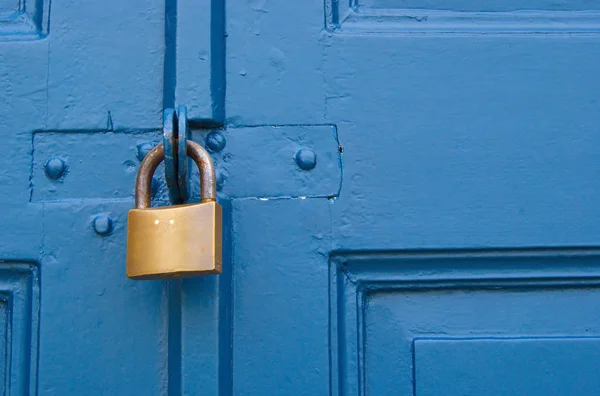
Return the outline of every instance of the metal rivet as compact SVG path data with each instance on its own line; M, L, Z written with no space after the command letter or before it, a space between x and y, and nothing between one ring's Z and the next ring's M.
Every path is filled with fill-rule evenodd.
M67 166L65 161L57 157L52 157L46 162L45 167L45 171L47 176L52 179L57 180L63 175L65 171Z
M309 170L313 169L316 165L316 155L313 150L306 148L302 148L297 152L295 156L295 160L297 164L301 169L305 170Z
M222 133L218 132L211 132L206 139L206 145L209 150L213 152L220 152L225 148L226 144L226 138Z
M145 142L147 143L142 143L137 146L137 157L139 161L143 161L145 157L154 147L151 143Z
M113 229L113 222L111 218L105 215L97 215L93 220L93 226L96 233L100 235L105 236L110 235Z

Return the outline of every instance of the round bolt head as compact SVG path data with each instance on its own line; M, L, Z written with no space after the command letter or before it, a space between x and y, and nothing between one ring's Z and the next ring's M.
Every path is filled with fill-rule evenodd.
M295 158L296 164L303 170L309 170L313 169L316 165L316 155L314 151L310 149L306 148L302 148L296 153Z
M52 157L46 162L45 167L45 171L47 176L51 179L56 180L62 177L67 167L66 163L63 159L56 157Z
M213 152L220 152L225 148L226 144L226 138L222 133L218 132L211 132L206 139L206 145L209 150Z
M113 229L113 222L111 218L105 215L97 215L93 220L93 226L96 233L100 235L105 236L110 235Z

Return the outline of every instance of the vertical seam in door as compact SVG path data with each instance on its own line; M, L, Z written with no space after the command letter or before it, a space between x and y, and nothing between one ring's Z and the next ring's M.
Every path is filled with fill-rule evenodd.
M167 326L168 331L167 336L167 392L169 396L178 396L182 394L182 327L182 303L182 280L172 280L167 282Z
M331 252L333 249L332 223L331 200L328 207L330 228L329 235L330 248L327 256L328 268L328 316L329 320L328 327L328 343L329 341L328 349L329 371L329 395L333 396L334 383L333 372L333 357L334 349L337 353L338 348L333 348L333 333L332 328L333 324L332 311L332 305L334 302L332 298L332 292L333 276L332 272L333 266L337 264L331 256ZM339 369L338 371L338 377L339 375Z
M33 174L35 165L34 162L35 144L34 140L35 136L35 133L31 133L31 158L30 165L29 186L29 202L32 202L33 196Z
M228 268L224 268L221 280L226 283L226 288L219 287L223 305L221 306L219 314L219 378L218 386L220 395L234 395L234 389L233 373L234 367L234 282L235 273L234 268L235 264L236 228L233 219L235 218L233 201L225 201L223 204L226 214L224 226L230 231L225 246L225 251L228 258L227 262ZM221 317L227 315L227 321L221 320Z
M47 61L46 73L46 103L45 116L44 125L45 129L48 129L49 107L49 90L50 58L50 40L48 40L47 45L47 56L46 63Z
M177 0L165 0L165 28L164 32L165 36L165 48L163 70L163 108L174 108L175 103L176 75L176 56L177 22Z
M333 131L334 139L336 140L338 148L337 159L338 157L338 164L340 172L340 177L338 189L336 197L340 197L342 189L343 183L344 172L343 163L343 148L340 142L337 123L333 127ZM330 213L330 223L332 222L331 215L331 210Z
M210 61L211 65L210 70L211 111L213 119L220 123L225 121L226 117L225 99L226 95L226 39L227 35L226 30L226 11L225 2L221 0L211 0L211 13L210 42L211 56Z
M416 396L417 394L416 373L416 356L415 343L414 338L411 344L412 360L411 359L412 365L412 381L413 395Z

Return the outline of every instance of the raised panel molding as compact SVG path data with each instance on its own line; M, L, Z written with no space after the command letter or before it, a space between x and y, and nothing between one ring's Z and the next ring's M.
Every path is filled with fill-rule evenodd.
M518 2L486 3L458 0L447 2L432 0L428 1L410 0L374 0L345 2L337 0L326 0L325 5L326 29L330 31L365 33L436 34L501 34L597 34L600 30L600 12L597 5L592 6L586 1L568 2L552 2L545 0L533 0L526 3Z
M599 347L600 331L600 308L595 302L600 296L600 249L592 248L572 249L472 250L425 251L345 252L332 254L330 262L330 314L332 393L339 396L394 393L401 394L430 394L424 390L438 389L428 379L431 373L415 365L432 358L426 354L436 348L434 355L439 360L438 368L449 363L443 358L475 347L481 362L487 350L504 351L516 342L525 344L525 350L560 351L551 367L568 367L571 363L559 361L567 355L569 348L584 345ZM564 373L555 380L563 382L555 386L566 386L574 379ZM416 344L421 345L419 355L415 354ZM450 351L445 355L437 352L445 348ZM440 375L438 386L448 376ZM505 368L501 359L495 366ZM510 351L502 355L515 358ZM531 385L523 382L521 390ZM588 387L596 382L589 380ZM538 370L540 376L547 372ZM417 383L418 373L422 383Z
M507 0L500 2L494 1L452 0L362 0L356 2L358 6L373 9L431 9L457 11L486 12L503 12L525 10L568 11L575 11L596 10L600 9L600 3L588 0Z
M38 334L39 326L40 294L40 284L39 267L36 263L9 261L0 260L0 369L2 394L27 395L37 395Z
M0 0L0 41L25 40L30 40L43 38L48 35L49 23L49 14L50 0Z

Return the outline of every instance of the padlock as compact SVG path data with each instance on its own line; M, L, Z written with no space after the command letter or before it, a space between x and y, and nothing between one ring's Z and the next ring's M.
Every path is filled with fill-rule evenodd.
M130 210L128 216L128 228L126 270L128 277L134 279L166 279L181 278L221 273L222 259L222 208L216 201L216 182L214 166L209 154L198 144L187 140L187 155L194 160L200 170L200 180L201 202L197 204L189 204L151 208L151 188L153 173L164 158L164 148L162 144L150 151L140 165L136 180L135 201L135 209Z

